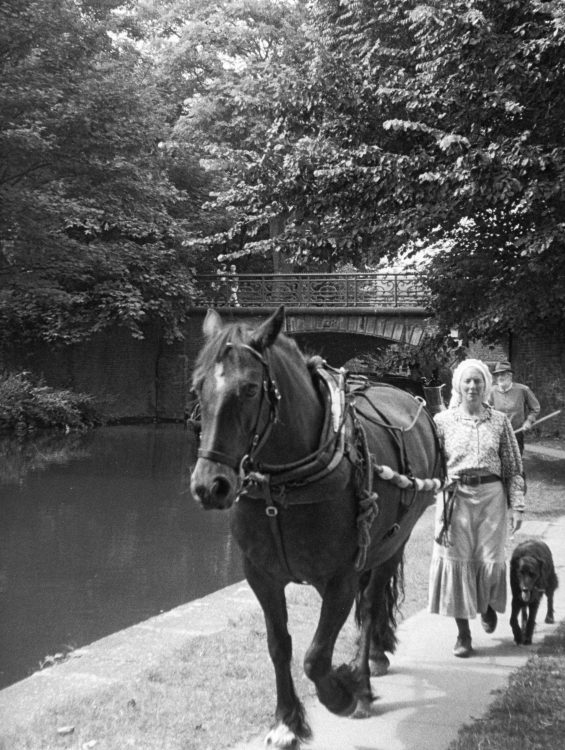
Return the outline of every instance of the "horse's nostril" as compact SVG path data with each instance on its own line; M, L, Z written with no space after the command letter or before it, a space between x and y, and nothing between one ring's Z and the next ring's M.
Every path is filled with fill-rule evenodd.
M231 485L226 477L221 476L215 478L213 485L212 490L213 495L219 500L225 499L228 495L231 489Z
M228 478L220 475L215 477L209 481L202 481L194 482L191 487L193 496L205 509L220 508L228 507L229 503L228 501L232 490L232 486Z
M192 485L192 493L195 499L200 502L204 504L205 500L208 495L207 487L203 484Z

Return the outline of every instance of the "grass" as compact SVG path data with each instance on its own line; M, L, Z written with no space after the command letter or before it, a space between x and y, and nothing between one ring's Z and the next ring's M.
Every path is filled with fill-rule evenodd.
M120 750L131 747L143 750L217 750L231 747L239 740L250 739L271 723L274 697L273 672L268 658L263 619L258 612L243 617L222 633L192 640L187 645L131 681L100 691L93 700L69 701L52 714L46 715L0 742L1 750L52 750L66 748L76 749L93 747L99 750ZM298 666L314 628L317 594L308 587L293 589L290 596L290 623L296 654L294 676L297 691L304 701L314 696L313 688ZM353 648L354 628L350 621L340 637L336 658L345 660ZM58 728L73 727L72 733L60 737Z
M525 666L512 675L507 689L501 693L490 707L485 716L462 728L456 740L450 744L449 750L528 750L563 750L565 734L565 622L555 632L546 637L537 653L529 659Z
M93 697L68 701L52 713L42 715L10 736L0 734L0 750L128 750L226 750L265 731L271 722L274 705L273 670L268 657L264 625L259 612L243 616L222 633L189 641L184 648L118 686L102 689ZM498 696L487 716L464 728L450 750L477 750L481 748L543 750L562 747L565 734L565 626L561 627L545 642L524 668L515 673L507 690ZM289 587L289 625L294 647L293 672L297 691L304 702L314 698L314 689L302 672L302 659L315 630L320 600L311 587ZM563 514L564 462L543 462L535 457L528 461L529 500L528 519L544 520ZM430 510L414 530L409 543L406 566L406 597L401 611L406 618L425 606L432 534ZM349 661L353 652L355 630L350 617L338 640L334 662ZM61 728L74 728L63 736L58 733Z

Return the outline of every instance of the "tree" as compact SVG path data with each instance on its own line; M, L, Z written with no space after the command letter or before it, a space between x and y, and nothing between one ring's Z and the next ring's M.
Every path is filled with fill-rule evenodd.
M167 171L172 167L162 147L169 132L170 107L156 85L152 61L122 33L120 14L114 12L119 2L49 0L24 3L7 0L0 7L0 249L0 328L3 339L39 338L61 344L79 340L117 322L141 337L147 319L160 320L168 336L180 335L179 326L192 291L186 251L181 246L183 224L172 214L187 192L174 186Z
M198 0L171 0L167 7L167 22L162 18L156 29L154 48L164 50L161 60L162 75L167 78L167 71L183 69L187 90L182 109L171 138L176 149L187 149L197 154L214 176L217 200L208 204L216 225L214 233L192 232L192 239L202 254L215 256L221 252L240 253L249 238L265 239L269 232L269 220L277 216L277 211L269 211L267 217L252 218L253 206L260 204L261 196L254 194L253 175L260 173L269 181L278 179L276 173L263 158L268 155L270 140L281 110L278 94L295 88L295 78L307 54L305 3L288 0L226 0L220 4L212 4Z
M405 0L319 0L313 4L306 65L303 60L292 87L276 90L278 118L273 120L266 151L246 165L239 184L222 197L225 206L239 210L237 231L259 236L274 214L284 218L284 230L277 238L255 244L261 250L275 246L295 258L365 261L394 254L408 242L443 240L448 250L438 253L429 268L434 308L445 328L455 323L470 337L496 338L506 331L558 325L565 314L564 187L565 31L563 3L532 0L468 0L454 5L446 0L418 3ZM253 242L244 246L253 253Z

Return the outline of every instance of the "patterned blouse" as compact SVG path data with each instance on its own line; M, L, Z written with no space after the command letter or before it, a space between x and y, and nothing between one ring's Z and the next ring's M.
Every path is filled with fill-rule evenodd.
M444 450L449 478L454 479L462 473L491 473L500 476L506 488L509 505L514 509L520 511L524 510L524 495L525 489L522 462L517 442L508 419L504 414L493 409L488 404L483 404L484 414L478 419L466 416L458 406L439 412L434 416L440 441Z

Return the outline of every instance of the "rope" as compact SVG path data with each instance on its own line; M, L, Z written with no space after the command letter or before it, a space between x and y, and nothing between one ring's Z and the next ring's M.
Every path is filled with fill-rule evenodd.
M378 497L377 493L363 490L359 500L359 505L360 511L357 517L358 541L359 550L355 562L355 568L358 572L365 567L368 551L371 541L371 527L379 512L378 502L377 504Z
M413 477L398 473L390 467L385 465L378 465L373 462L372 466L375 472L385 481L389 481L402 489L414 488L418 492L425 491L427 492L432 491L436 492L443 488L444 483L438 478L426 478L424 479Z

